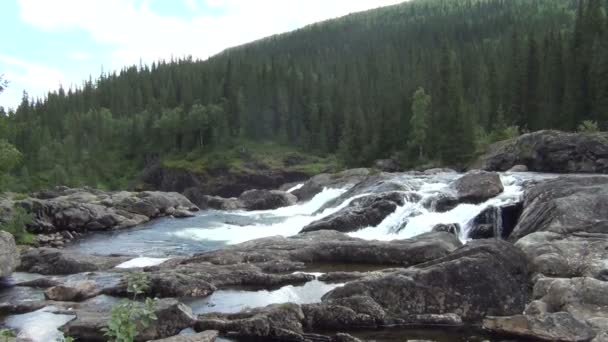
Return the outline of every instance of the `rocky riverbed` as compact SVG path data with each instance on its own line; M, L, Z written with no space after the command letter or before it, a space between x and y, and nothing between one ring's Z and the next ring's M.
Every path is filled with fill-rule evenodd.
M386 173L360 169L333 175L319 175L306 182L287 186L280 191L255 191L230 199L206 197L203 202L213 208L193 213L198 208L179 194L158 193L108 193L87 189L62 189L13 202L33 212L36 219L30 230L50 234L75 231L80 237L55 246L24 249L19 253L1 253L0 324L16 331L22 340L51 341L67 334L81 341L105 341L101 330L107 323L111 307L128 296L125 278L132 271L143 271L150 277L150 287L144 295L159 298L156 310L158 318L137 340L195 341L230 340L331 341L377 340L484 341L520 340L608 342L608 176L588 174L561 175L520 172L495 173L475 170L463 175L447 169L422 172ZM15 250L14 244L7 235L0 240L3 250ZM516 166L517 172L538 165Z

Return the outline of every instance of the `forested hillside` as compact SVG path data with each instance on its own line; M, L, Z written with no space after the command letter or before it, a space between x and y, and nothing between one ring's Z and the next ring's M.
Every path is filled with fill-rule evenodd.
M205 61L185 59L129 67L121 71L89 79L78 89L61 89L42 99L31 100L26 95L17 110L0 117L0 138L8 141L22 153L21 161L4 180L4 187L35 188L54 184L89 185L114 188L125 187L149 161L167 158L193 160L215 151L267 140L318 156L336 154L346 166L368 165L373 160L399 154L408 167L429 163L456 165L467 162L483 144L527 130L554 128L574 131L583 120L595 120L603 129L608 127L608 22L605 15L607 0L414 0L402 4L332 20L228 50Z

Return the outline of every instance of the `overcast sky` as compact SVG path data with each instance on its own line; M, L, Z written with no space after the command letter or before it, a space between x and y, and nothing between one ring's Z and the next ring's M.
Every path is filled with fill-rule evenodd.
M24 89L32 96L42 96L51 89L56 89L61 84L66 88L80 83L91 75L95 78L102 70L109 71L140 62L149 63L155 60L191 55L195 57L206 58L227 48L271 35L288 31L319 21L373 8L399 3L404 0L0 0L0 21L3 25L0 31L0 72L11 82L9 88L0 95L0 106L11 107L18 105Z

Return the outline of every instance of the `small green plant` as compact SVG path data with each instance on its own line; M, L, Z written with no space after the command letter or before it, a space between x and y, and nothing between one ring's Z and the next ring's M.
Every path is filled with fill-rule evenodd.
M23 208L19 206L15 206L13 210L13 214L11 219L0 226L0 230L3 230L13 235L17 244L24 245L31 245L35 243L34 235L28 232L26 228L33 220L32 215Z
M158 320L155 314L156 302L154 299L148 298L142 303L137 302L137 298L148 290L150 286L150 280L148 274L141 272L135 272L127 275L127 292L133 295L132 300L125 300L113 307L111 311L111 316L107 328L104 328L105 335L109 338L111 342L133 342L135 337L139 335L140 329L149 327L153 320Z
M75 342L75 339L71 337L67 336L57 340L57 342Z
M0 337L2 337L4 342L8 342L9 340L9 338L14 338L16 337L13 332L9 329L1 329L0 332Z
M577 131L581 133L596 133L600 131L598 123L596 121L586 120L585 120L577 127Z

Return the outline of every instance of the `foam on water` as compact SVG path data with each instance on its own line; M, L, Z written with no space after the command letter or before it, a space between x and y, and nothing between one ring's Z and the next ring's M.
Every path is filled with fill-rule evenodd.
M351 236L371 240L389 241L396 239L407 239L430 231L436 224L447 224L458 223L462 228L460 238L465 241L469 227L469 222L485 209L491 206L501 206L519 201L524 191L522 185L525 180L536 178L545 178L550 176L525 174L501 174L501 180L505 190L498 196L478 205L462 204L447 212L441 213L430 211L420 204L427 198L441 192L449 192L448 183L443 179L438 179L424 183L418 191L423 199L417 203L406 203L385 219L382 223L375 227L370 227L348 234Z
M195 314L200 314L212 312L231 313L235 313L247 308L264 307L271 304L289 303L306 304L321 302L322 295L344 284L331 284L315 280L313 280L301 286L297 286L289 285L273 291L262 290L258 291L232 290L220 290L215 292L209 297L198 299L185 300L185 304L190 306Z
M140 258L135 258L128 261L120 264L115 267L117 268L126 269L137 268L141 268L159 265L170 259L168 258L160 258L142 257L138 257Z
M291 193L302 188L304 185L304 183L302 183L297 185L296 185L288 190L287 189L287 193Z
M215 228L200 228L196 227L188 228L172 233L177 237L201 241L223 241L229 244L236 244L255 239L271 236L292 236L298 234L301 229L308 224L318 219L336 212L346 206L354 197L346 201L336 208L330 208L318 214L314 214L322 205L344 193L347 190L341 189L325 189L309 202L288 207L281 208L274 210L250 212L241 212L239 215L256 217L262 222L264 218L273 217L281 217L285 218L282 222L267 224L262 223L250 225L240 226L225 224Z
M33 312L19 315L15 315L7 317L4 323L7 327L18 331L17 340L25 340L35 342L61 341L64 335L57 329L76 317L72 315L55 314L51 312L57 310L57 308L50 306Z

